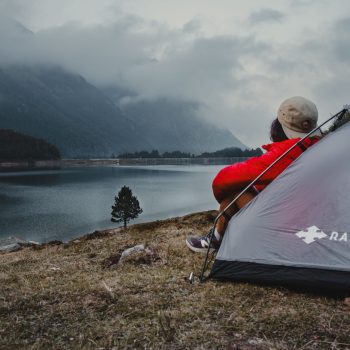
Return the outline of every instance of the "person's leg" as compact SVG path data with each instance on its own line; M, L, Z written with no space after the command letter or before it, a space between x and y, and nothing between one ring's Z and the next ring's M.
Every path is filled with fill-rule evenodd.
M237 200L231 207L226 210L224 215L220 217L217 223L216 228L217 232L222 236L223 236L227 226L230 218L237 212L252 200L258 193L253 189L247 191L239 198ZM237 197L240 192L232 194L224 199L220 204L219 210L222 211L231 203L233 199Z
M258 193L253 189L243 194L225 213L227 213L218 220L215 230L214 235L211 241L211 248L218 249L227 226L230 219L238 210L242 208L254 198ZM210 239L210 235L200 237L196 236L191 236L187 237L186 242L187 245L192 251L204 253L207 251L209 245ZM240 192L232 193L232 194L224 199L220 204L220 211L224 210L229 204Z

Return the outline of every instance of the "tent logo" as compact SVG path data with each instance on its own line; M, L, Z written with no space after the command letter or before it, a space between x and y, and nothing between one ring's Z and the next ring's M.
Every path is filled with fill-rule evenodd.
M316 239L322 239L328 237L325 233L320 230L317 226L312 226L310 227L304 231L300 231L296 233L296 236L300 237L298 238L303 238L303 240L306 244L310 244L314 242L315 242Z
M348 234L347 232L341 233L336 232L332 232L330 236L329 236L316 226L311 226L305 230L297 232L295 235L298 237L303 239L303 240L306 244L310 244L316 241L316 239L320 240L327 237L330 241L343 242L348 242Z

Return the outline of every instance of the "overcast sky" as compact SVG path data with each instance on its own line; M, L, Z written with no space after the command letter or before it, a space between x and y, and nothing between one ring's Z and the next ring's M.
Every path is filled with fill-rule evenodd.
M255 147L268 141L268 128L282 99L297 95L302 95L314 101L318 106L321 120L338 111L344 104L349 103L348 82L350 75L350 0L271 0L267 1L211 0L0 0L0 64L23 63L55 63L82 75L89 81L99 86L114 85L133 93L123 99L122 103L131 103L136 99L153 99L161 97L198 103L200 116L227 128L247 145ZM11 17L34 33L26 32L12 22Z

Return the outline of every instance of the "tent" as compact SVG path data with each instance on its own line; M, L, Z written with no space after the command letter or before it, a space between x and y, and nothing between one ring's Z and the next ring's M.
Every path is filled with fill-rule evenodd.
M230 221L210 274L210 278L283 285L306 288L350 291L350 122L329 134L305 152L249 204L238 212Z

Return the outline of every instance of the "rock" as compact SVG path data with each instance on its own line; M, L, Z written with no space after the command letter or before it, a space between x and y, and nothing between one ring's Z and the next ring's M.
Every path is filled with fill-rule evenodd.
M0 240L0 251L5 252L14 252L19 250L22 249L23 246L28 245L28 242L24 240L14 236L9 236L8 238Z
M28 242L20 238L13 236L9 236L8 238L0 239L0 246L8 245L10 244L17 243L21 243L23 244L28 243Z
M12 244L4 245L0 246L0 251L3 252L14 252L19 250L23 248L22 247L21 244L17 243L10 243Z
M145 245L143 244L141 244L127 249L123 251L119 260L119 264L121 262L127 257L132 254L137 253L144 251L145 251Z
M151 247L147 247L146 248L144 244L141 244L131 247L113 254L107 258L102 262L102 267L105 268L115 267L120 264L127 263L138 265L150 265L154 262L160 260L160 258L156 250Z
M8 238L2 239L0 241L0 252L14 252L20 250L24 247L30 247L37 248L41 246L41 244L35 241L26 241L20 238L13 236L9 236Z
M152 247L146 247L142 244L143 245L138 245L131 248L127 249L123 252L119 261L119 263L127 263L137 265L150 265L159 260L161 260L159 255L156 249Z

